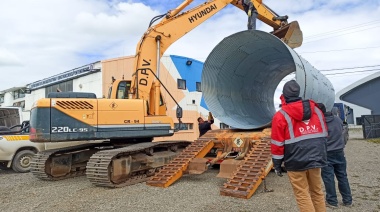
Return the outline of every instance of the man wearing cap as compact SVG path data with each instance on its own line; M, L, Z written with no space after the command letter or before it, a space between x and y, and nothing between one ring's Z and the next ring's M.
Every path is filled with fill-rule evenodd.
M322 168L322 178L325 186L326 194L326 205L331 208L338 208L338 202L335 185L335 176L338 182L338 188L343 200L343 205L350 207L352 206L352 196L350 187L349 182L347 176L347 164L344 152L345 145L344 136L342 135L343 129L343 123L341 119L332 112L327 112L325 105L321 103L317 103L317 105L321 110L324 114L326 122L328 128L327 149L327 157L328 165Z
M327 128L325 123L323 114L320 109L316 107L316 103L312 100L303 100L300 96L300 86L294 79L284 84L283 93L280 98L282 103L282 107L274 116L272 122L271 145L272 158L276 174L282 177L281 167L283 161L288 174L300 211L310 211L325 212L326 208L323 191L322 191L321 168L327 165L326 150L326 146Z

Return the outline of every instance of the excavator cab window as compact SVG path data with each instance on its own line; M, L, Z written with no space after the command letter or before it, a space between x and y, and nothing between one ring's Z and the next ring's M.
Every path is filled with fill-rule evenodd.
M117 99L126 99L130 98L128 96L128 92L130 88L131 84L131 82L129 81L121 81L118 86L117 93Z

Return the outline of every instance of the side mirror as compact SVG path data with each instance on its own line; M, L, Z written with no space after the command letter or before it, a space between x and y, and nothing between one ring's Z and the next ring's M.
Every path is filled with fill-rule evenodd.
M181 107L177 107L176 112L176 117L179 118L177 119L182 118L183 112L182 108Z

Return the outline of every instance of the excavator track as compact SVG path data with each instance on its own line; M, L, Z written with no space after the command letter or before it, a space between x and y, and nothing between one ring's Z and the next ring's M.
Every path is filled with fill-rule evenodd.
M72 157L69 162L66 158L59 158L61 156L66 156L72 153L79 153L94 151L98 151L102 148L107 148L112 146L106 143L98 143L94 144L86 144L75 146L62 148L43 151L39 152L33 156L31 163L31 168L30 170L33 175L39 179L52 181L57 180L61 180L73 177L85 175L86 160L78 161L78 164L71 164L73 161ZM57 156L61 163L66 164L62 168L66 169L65 173L55 174L57 175L52 174L51 168L54 167L54 158ZM58 164L55 165L60 168ZM70 163L70 166L67 165Z
M211 140L196 140L184 150L175 158L168 164L166 165L158 172L147 182L147 186L148 185L159 187L163 187L165 188L169 186L181 177L192 159L197 157L202 159L210 150L214 144Z
M122 187L142 182L147 181L150 176L154 175L155 172L165 164L160 165L162 166L145 168L131 171L128 176L116 182L112 179L112 174L117 171L114 170L112 165L116 162L117 159L123 160L123 158L128 158L140 153L150 155L155 155L155 150L165 148L172 149L170 150L175 151L180 146L187 146L192 142L184 141L175 141L173 142L152 142L140 143L136 144L126 147L116 149L101 151L98 152L92 156L87 164L86 171L87 178L96 186L116 188L114 187ZM133 162L127 160L124 164Z
M273 166L271 158L270 145L270 139L267 138L260 141L255 142L249 152L233 174L233 176L229 179L227 181L221 189L220 194L225 196L229 196L248 199L252 196L265 177L269 172Z

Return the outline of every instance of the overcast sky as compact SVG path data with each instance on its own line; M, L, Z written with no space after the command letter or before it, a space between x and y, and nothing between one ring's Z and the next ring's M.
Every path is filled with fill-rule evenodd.
M0 0L0 91L13 87L24 85L96 61L123 56L134 55L136 46L142 35L146 30L150 21L154 16L165 13L180 4L182 0L151 0L147 1L137 0L120 1L112 0ZM289 21L297 20L303 32L304 40L303 46L294 50L319 70L323 70L369 66L376 66L365 68L323 72L333 84L337 92L352 83L375 72L374 69L380 69L380 55L380 0L264 0L265 4L281 15L289 15ZM230 5L176 42L166 51L166 55L173 54L197 59L203 62L214 47L225 37L246 29L247 18L245 13ZM269 32L271 28L258 20L258 29ZM189 7L197 6L205 1L195 0Z

